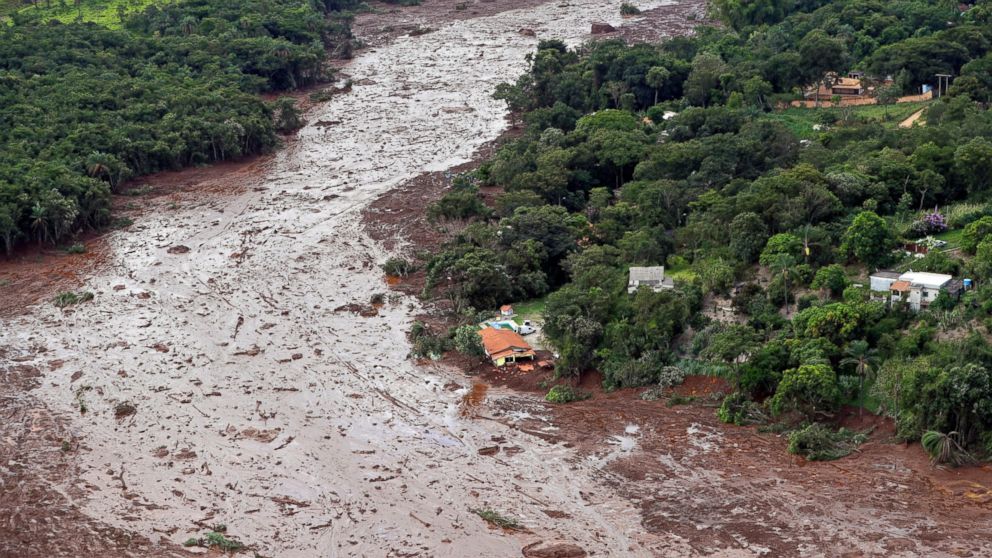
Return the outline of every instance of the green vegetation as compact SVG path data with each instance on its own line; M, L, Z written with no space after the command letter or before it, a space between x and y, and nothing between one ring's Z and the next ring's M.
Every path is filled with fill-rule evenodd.
M541 298L533 299L526 301L514 303L512 304L515 314L522 319L539 320L542 318L547 302L546 296Z
M811 140L817 138L819 134L836 126L844 126L853 123L865 124L876 123L886 128L895 128L901 122L922 108L928 106L928 102L909 102L886 107L875 105L869 105L846 107L822 107L814 109L793 107L770 113L766 118L779 122L799 139Z
M113 29L120 28L128 15L140 11L153 4L164 4L169 0L35 0L31 5L23 7L19 10L21 14L39 18L43 22L57 20L64 23L83 22L89 22Z
M545 396L545 400L552 403L561 404L565 404L590 398L589 393L583 391L564 384L560 384L552 387Z
M88 291L76 292L67 292L58 292L53 301L54 305L59 308L63 308L79 304L93 300L94 294Z
M499 189L492 214L478 209L482 197L470 187L460 188L443 213L465 220L467 225L437 252L426 256L427 295L443 293L462 317L490 312L508 300L543 300L544 338L557 353L556 375L570 378L592 368L602 373L605 387L656 386L645 397L657 398L675 366L682 374L721 373L735 389L718 410L721 420L738 424L766 423L773 416L780 431L820 421L793 434L793 449L813 459L837 457L851 451L864 436L826 426L845 402L893 416L901 438L916 441L927 431L952 432L960 448L982 455L992 453L992 287L983 280L992 274L992 114L987 110L992 96L992 8L984 1L962 14L955 3L917 0L808 2L715 0L715 10L729 25L654 45L599 41L571 51L560 41L541 41L525 75L497 87L494 96L522 117L523 136L503 147L473 174L470 183ZM976 278L976 288L956 298L943 293L922 313L870 298L867 275L887 266ZM777 110L802 90L860 70L878 106ZM663 266L675 289L627 291L627 272L632 266ZM927 103L892 104L897 96L917 93L940 72L956 76L947 94ZM964 254L933 249L925 258L906 258L899 246L939 235L961 246ZM900 129L898 122L925 106L926 125Z
M214 526L212 531L206 533L203 537L197 538L191 538L184 542L182 546L189 547L196 546L215 549L225 552L237 552L245 549L245 545L238 541L227 537L224 533L227 529L226 525L220 524Z
M10 23L0 26L0 237L7 254L20 242L58 243L80 231L111 225L110 195L130 178L159 171L258 154L276 147L276 132L289 130L300 123L294 107L284 99L267 105L258 93L293 89L328 79L327 52L346 56L352 47L347 17L328 18L328 13L352 6L349 0L300 3L287 0L181 0L153 5L125 16L120 30L89 23L45 22L37 7L10 13ZM104 9L108 3L80 2L80 9ZM110 2L115 6L141 7L134 3Z
M857 432L844 428L834 431L821 423L813 423L803 428L792 432L789 436L788 452L804 456L807 460L818 461L835 460L848 455L868 439L868 432Z
M387 260L381 267L381 268L386 275L397 277L404 277L416 271L416 265L406 259L393 257Z

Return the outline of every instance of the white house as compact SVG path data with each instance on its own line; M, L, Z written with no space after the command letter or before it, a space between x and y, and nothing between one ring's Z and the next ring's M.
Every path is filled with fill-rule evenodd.
M665 277L663 266L653 266L651 267L631 267L629 271L628 290L630 294L635 293L639 287L644 286L651 288L653 291L658 292L665 289L674 289L675 286L673 280Z
M891 302L906 302L913 311L919 311L926 308L936 299L940 292L946 292L952 296L958 296L963 288L961 282L954 280L951 275L925 272L915 272L911 271L901 274L888 271L881 271L870 276L871 288L872 293L889 293L883 297Z

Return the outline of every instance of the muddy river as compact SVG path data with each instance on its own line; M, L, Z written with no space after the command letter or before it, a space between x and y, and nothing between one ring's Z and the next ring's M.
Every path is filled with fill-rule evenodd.
M519 32L522 27L575 44L587 39L592 20L621 25L617 1L569 0L438 25L428 34L399 37L385 45L362 51L344 70L355 83L351 91L315 108L297 139L246 192L151 215L112 239L111 265L85 283L96 300L65 313L47 303L2 325L0 344L8 348L5 358L45 371L33 393L52 412L68 419L80 476L69 481L86 496L71 503L87 517L156 541L180 543L215 523L265 556L515 556L530 542L568 540L600 555L648 555L647 546L658 541L640 532L638 511L623 499L603 496L598 464L575 459L572 451L492 421L465 418L459 407L465 397L500 398L500 391L468 392L471 383L452 370L414 365L405 336L419 303L396 294L371 318L341 308L386 290L378 264L390 256L362 232L359 212L382 192L425 171L442 170L465 161L478 146L497 137L506 126L504 104L490 98L494 85L520 75L538 39ZM494 531L473 510L492 509L518 520L529 532ZM479 450L496 445L516 448L511 455L480 455ZM564 511L569 519L551 519L547 510ZM643 9L658 6L660 1L633 1ZM451 389L452 378L465 387Z

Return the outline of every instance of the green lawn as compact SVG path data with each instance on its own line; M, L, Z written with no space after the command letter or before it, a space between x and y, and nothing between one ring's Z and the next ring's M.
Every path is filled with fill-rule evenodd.
M665 276L671 278L676 281L687 282L693 281L697 276L697 274L691 270L689 264L688 263L676 266L666 266L665 271Z
M542 318L546 303L546 297L534 299L528 301L513 303L512 305L517 317L519 318L518 323L523 319L538 320Z
M77 8L75 0L39 0L35 5L22 8L18 11L25 14L38 13L45 21L55 19L66 23L79 20L96 23L111 28L119 28L121 24L119 13L121 9L128 13L142 10L146 7L162 0L81 0ZM8 0L0 0L0 10L4 10L8 4L17 4Z
M964 228L961 229L949 230L934 236L936 239L945 241L948 243L945 249L951 249L960 247L960 242Z
M820 114L825 112L834 114L838 119L843 119L846 111L851 111L856 119L876 120L888 127L895 127L902 121L928 104L928 102L913 102L884 106L874 105L840 108L829 107L813 108L805 108L793 107L768 114L766 118L780 122L801 139L814 139L819 132L814 130L814 126L820 122Z

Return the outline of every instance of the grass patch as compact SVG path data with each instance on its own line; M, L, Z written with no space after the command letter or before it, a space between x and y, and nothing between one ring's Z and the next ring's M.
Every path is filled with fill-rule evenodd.
M547 302L547 296L539 298L512 304L515 314L521 318L525 319L538 320L542 318Z
M70 23L75 21L92 22L113 29L119 29L121 25L121 14L128 14L140 11L153 4L161 2L158 0L53 0L49 1L45 0L33 5L21 8L18 12L23 14L38 15L43 21L58 20L64 23Z
M934 236L934 238L947 242L945 249L950 249L959 248L964 229L961 229L949 230Z
M857 447L866 441L868 437L868 431L858 432L843 428L835 432L828 427L819 423L814 423L793 432L789 436L789 442L788 451L793 454L800 455L811 461L823 461L839 459L848 455L857 449Z
M671 277L674 281L691 282L695 280L697 276L697 274L691 270L688 262L681 262L673 266L666 266L665 271L665 277Z
M830 114L840 122L848 112L854 120L864 120L881 122L887 127L894 127L914 113L927 106L929 102L912 102L886 106L874 105L868 105L852 107L835 107L825 106L818 108L810 108L792 107L766 115L765 118L780 122L800 139L814 139L820 132L814 129L815 125L820 124L823 112ZM828 99L823 105L829 105Z
M522 530L522 525L512 518L503 515L491 509L472 509L471 512L477 515L491 525L504 529L513 530Z

